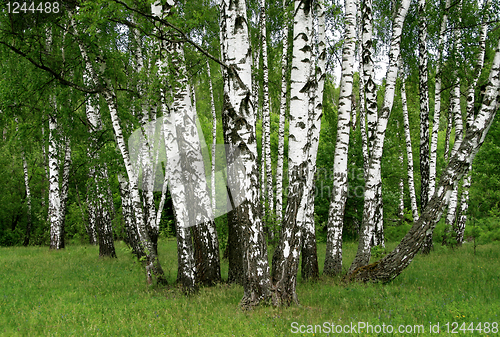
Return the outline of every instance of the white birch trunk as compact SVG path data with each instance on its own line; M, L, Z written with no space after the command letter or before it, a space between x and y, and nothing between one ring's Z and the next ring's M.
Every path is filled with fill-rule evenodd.
M24 246L28 246L29 244L31 230L32 224L32 208L31 195L31 191L29 183L29 177L28 166L24 150L22 150L23 169L25 186L26 191L27 211L27 225L25 233L25 236L23 244Z
M462 114L460 104L460 81L457 77L453 90L450 113L451 112L455 122L455 142L450 154L450 157L454 156L461 144L462 140L463 125ZM447 214L445 220L445 232L443 238L443 244L450 245L451 234L454 228L457 214L458 200L458 180L453 187L449 201Z
M317 255L314 209L316 188L315 187L316 163L321 126L322 110L326 60L325 19L324 5L321 1L314 4L317 21L317 37L318 55L316 59L315 65L311 66L310 75L314 80L314 84L309 104L310 123L309 127L308 136L310 145L308 163L309 167L307 177L305 198L306 198L304 215L305 217L302 250L302 261L301 270L303 279L314 278L319 277L319 271Z
M378 117L377 96L377 90L375 82L375 77L373 57L374 52L373 41L373 7L372 0L362 0L362 22L360 23L362 26L362 53L363 75L367 122L367 128L368 146L370 153L372 151L376 135Z
M327 230L327 238L326 253L324 267L324 273L328 275L338 275L342 270L342 235L345 207L348 191L348 150L350 130L350 118L352 105L353 73L355 58L356 20L356 2L353 0L345 0L345 25L344 34L345 38L342 57L342 68L338 114L337 137L334 158L334 178L328 217Z
M475 69L476 75L471 83L467 93L467 117L466 130L469 130L473 122L474 118L475 90L478 80L484 65L485 47L488 28L487 18L483 16L483 24L482 22L479 41L480 49L478 57L478 61ZM471 172L472 167L469 167L469 172L464 179L462 187L462 196L461 198L459 215L456 228L456 236L457 244L461 245L463 241L465 228L467 220L467 213L469 202L469 191L471 184ZM483 6L483 10L487 10L491 0L486 0Z
M359 268L346 276L346 280L376 281L389 282L399 275L412 261L426 239L428 232L432 232L436 223L442 214L443 208L447 203L453 187L467 172L469 167L482 144L492 123L499 105L497 100L500 89L500 39L497 46L484 97L480 110L472 126L466 133L461 145L451 159L444 171L436 191L419 219L397 247L388 255L376 263Z
M236 150L239 149L239 159L243 166L239 171L237 176L229 177L241 184L241 189L232 197L243 201L235 210L241 227L243 248L244 294L241 305L245 307L251 307L269 299L271 290L269 276L269 266L267 258L267 249L262 227L258 180L256 130L256 119L251 91L252 85L249 32L246 16L246 3L242 1L235 2L228 0L223 0L220 7L221 15L221 47L224 62L230 66L223 71L224 81L224 103L223 120L225 140L228 145L228 164L231 164L232 156L237 155Z
M285 23L283 29L283 39L282 37L283 44L281 61L282 73L281 77L282 79L281 85L280 106L278 137L278 155L277 162L276 185L276 211L277 223L281 225L283 213L283 167L284 157L285 123L287 108L287 74L288 58L287 56L289 47L288 38L289 32L288 19L289 15L286 3L286 0L283 0L283 9L285 13Z
M371 245L373 229L381 219L380 208L381 200L381 160L388 121L394 100L395 87L398 70L398 63L400 55L400 46L403 23L407 13L410 2L409 0L403 0L394 22L389 55L389 64L386 79L386 85L383 106L377 124L377 130L376 137L372 151L370 154L370 162L367 180L365 183L363 221L360 236L357 254L349 270L352 271L369 263L371 255Z
M442 85L441 72L442 52L444 45L445 33L447 25L448 14L448 10L451 0L446 0L445 9L441 24L438 45L438 58L436 66L435 93L435 103L433 123L431 139L430 152L429 179L429 196L433 195L435 190L436 178L437 150L438 135L439 129L441 110L441 89ZM429 243L432 247L432 242Z
M146 225L141 204L141 200L138 187L138 178L135 173L126 144L124 139L117 108L116 95L109 81L101 81L99 76L94 67L90 62L86 49L80 41L79 48L85 63L90 65L89 69L90 75L94 83L100 83L105 84L100 92L108 107L110 114L116 142L123 159L129 182L129 190L131 202L131 206L134 215L137 231L141 245L146 257L145 265L149 283L151 274L151 271L156 278L158 284L166 284L167 282L160 264L157 253L156 246L151 240ZM73 21L74 30L78 33L76 26ZM101 69L106 64L101 64Z
M65 218L67 209L67 205L69 189L69 176L72 162L71 157L71 145L70 140L68 136L66 136L64 160L63 161L63 170L61 179L60 200L61 204L60 221L61 232L64 233L65 229ZM64 240L63 242L63 248L64 246Z
M211 166L211 195L212 213L215 217L216 207L216 186L215 182L216 162L217 133L217 118L215 106L211 72L209 60L207 58L207 68L209 85L210 97L211 108L212 120L212 138L211 159L212 157Z
M309 142L308 135L310 119L308 115L309 107L309 94L312 83L310 73L312 55L312 0L303 1L295 0L293 60L292 58L290 118L288 161L288 174L289 178L288 201L284 219L281 229L280 240L273 256L272 271L272 280L275 291L273 295L273 301L275 305L289 305L294 302L298 303L296 291L296 283L304 223L304 215L307 191L306 181L308 172Z
M265 161L265 170L266 174L265 189L267 192L267 198L269 215L274 215L274 204L273 181L271 154L270 137L271 124L270 113L269 90L269 72L268 63L267 40L265 0L260 0L261 14L261 33L262 43L263 75L263 110L262 115L264 140L262 146L263 157ZM271 228L269 230L269 235L270 239L273 239L274 234Z
M49 114L49 144L48 155L49 177L49 209L50 233L50 249L60 249L64 247L63 238L63 233L61 227L61 205L59 181L59 162L58 158L59 154L59 143L58 143L56 131L58 127L57 122L57 118L55 114ZM53 95L50 99L55 111L57 111L57 104Z
M428 80L428 73L427 38L427 25L426 0L419 0L418 5L419 27L419 83L420 105L420 163L421 185L421 190L420 197L422 210L424 208L430 198L429 193L429 140L429 105Z
M405 136L407 159L407 169L408 183L410 198L413 221L414 222L418 221L419 215L417 206L415 189L414 182L413 156L411 140L410 127L408 114L407 99L406 94L405 81L403 80L401 91L402 104L403 114L403 119L404 123L403 125Z

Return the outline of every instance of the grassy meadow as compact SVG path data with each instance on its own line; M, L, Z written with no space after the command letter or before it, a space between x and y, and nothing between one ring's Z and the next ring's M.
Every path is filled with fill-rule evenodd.
M500 244L496 243L478 246L475 256L472 244L453 250L438 246L429 256L417 256L412 265L390 284L342 284L339 279L321 278L316 282L303 282L299 277L298 294L301 305L288 308L260 307L251 311L243 311L237 306L244 290L240 286L223 284L210 288L201 289L198 295L185 297L174 284L176 276L176 243L172 239L160 242L160 257L171 286L164 288L147 285L144 272L121 241L116 243L118 259L98 259L98 246L70 245L62 251L51 251L46 247L22 247L0 248L0 336L260 336L327 336L324 326L357 325L361 322L372 325L373 332L363 329L330 335L384 336L383 331L377 334L375 328L390 325L394 328L393 336L431 335L429 324L435 325L439 322L441 335L451 334L455 321L458 334L472 334L470 327L474 328L474 335L496 335L493 322L500 323ZM346 266L354 259L356 244L344 245ZM321 270L324 257L325 246L321 243L317 248ZM415 325L423 325L424 331L410 333ZM223 261L222 273L227 278L227 261ZM489 329L483 329L485 322L489 322ZM401 324L404 333L396 331ZM314 325L321 325L321 331ZM396 244L388 244L390 249ZM449 334L446 326L449 321Z

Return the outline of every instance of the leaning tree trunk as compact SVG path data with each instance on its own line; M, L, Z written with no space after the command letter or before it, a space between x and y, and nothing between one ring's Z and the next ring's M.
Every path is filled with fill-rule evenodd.
M82 42L79 42L79 47L83 58L86 65L90 65L89 70L92 80L96 83L102 83L102 87L101 94L107 104L110 114L116 143L122 156L129 181L129 189L131 204L136 224L135 223L141 246L145 254L146 258L144 262L147 277L149 282L153 274L156 278L157 283L162 284L167 283L163 270L159 261L156 245L151 240L146 225L142 208L138 185L138 178L135 173L124 138L122 129L118 115L117 97L113 88L109 81L102 81L95 68L90 62L87 51ZM78 35L76 26L73 21L74 28ZM101 68L104 68L105 64L100 64Z
M421 205L421 209L424 209L429 199L429 146L429 99L428 90L427 41L427 25L426 4L426 0L419 0L418 4L419 24L419 83L420 105L420 162L421 184L421 191L420 195Z
M433 195L435 191L437 161L437 150L439 129L441 112L441 98L442 76L441 70L442 54L445 39L445 35L447 24L447 14L450 6L451 0L446 0L444 13L441 24L438 45L438 58L436 67L435 90L435 102L433 123L430 148L429 175L429 196ZM433 241L432 232L430 232L427 237L422 247L422 253L427 254L429 253L433 246Z
M272 262L273 304L278 305L289 305L293 302L298 303L296 291L296 285L304 220L304 216L306 197L306 180L308 168L308 156L310 143L308 139L308 124L309 92L312 82L310 76L312 41L312 9L313 2L309 0L304 1L296 0L295 5L294 36L294 44L293 48L290 117L288 164L289 185L288 192L288 201L284 219L281 229L279 243L274 253Z
M384 258L372 264L360 267L352 271L346 276L346 280L353 280L377 282L387 282L392 280L400 274L410 263L421 247L428 233L432 232L446 205L454 185L465 175L481 146L492 123L500 103L498 99L500 88L500 39L496 50L481 108L472 126L467 131L459 147L444 170L436 191L419 219L394 250Z
M222 58L226 65L223 71L224 83L224 99L223 120L224 136L229 149L225 152L229 163L233 156L237 156L242 166L235 168L237 174L227 177L240 186L232 196L234 200L241 201L240 205L236 207L235 212L242 231L244 282L244 295L240 305L244 307L250 307L266 301L270 298L271 288L269 277L269 266L267 258L267 247L263 231L258 182L256 130L256 118L252 101L252 85L249 34L246 16L246 5L245 1L234 2L229 0L223 0L220 5L221 17L220 21Z
M346 38L344 42L342 61L342 68L338 114L337 138L336 142L334 158L334 179L327 225L327 234L326 253L324 267L324 274L333 276L341 273L342 269L342 235L345 207L348 190L347 181L348 175L348 150L350 130L350 120L352 100L351 100L353 85L353 71L355 59L356 17L356 4L354 0L345 0L345 6L346 10L345 15L345 29L344 34Z
M365 184L363 220L360 236L357 254L349 270L351 272L356 269L369 263L371 255L371 245L373 228L378 218L381 195L381 160L384 142L389 117L393 106L396 80L398 72L398 62L400 55L400 46L403 23L407 13L410 2L409 0L403 0L403 1L394 21L390 52L389 53L389 64L386 79L386 84L383 107L380 114L377 124L376 138L370 156L369 170Z
M413 165L413 157L411 140L409 119L408 115L407 100L406 93L405 82L403 79L402 84L401 93L404 125L403 123L405 135L407 158L407 167L408 183L410 198L412 214L414 222L418 221L419 215L416 200L416 196L414 184Z

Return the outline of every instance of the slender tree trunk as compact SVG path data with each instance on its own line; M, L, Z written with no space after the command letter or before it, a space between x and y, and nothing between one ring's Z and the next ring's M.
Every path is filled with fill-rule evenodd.
M69 176L72 162L71 157L71 147L70 140L68 136L66 136L65 154L64 156L62 177L60 193L61 206L60 221L61 232L64 233L65 231L65 220L67 209L67 205L69 189ZM65 244L63 239L62 246L64 249Z
M492 123L500 103L497 101L500 89L500 39L496 50L483 101L479 113L470 129L466 132L465 136L459 147L444 170L436 191L419 219L394 250L384 258L372 264L361 267L348 274L346 280L377 281L387 282L398 276L411 262L421 247L426 238L426 234L434 229L435 224L439 219L448 200L453 187L467 172L469 167L483 142Z
M366 107L367 127L368 147L370 152L372 151L376 135L378 117L377 96L377 90L375 82L375 78L373 56L374 52L373 41L373 7L372 0L361 0L362 10L362 54L364 85Z
M27 211L27 223L24 240L23 243L24 247L29 245L32 223L32 217L31 194L31 190L29 184L29 178L28 167L24 150L22 152L23 167L25 186L26 191Z
M450 111L454 117L455 125L455 142L450 155L454 156L462 141L463 125L462 114L460 104L460 81L458 77L454 86L451 101L451 106ZM449 201L447 215L445 219L445 231L443 237L443 245L450 245L451 234L454 228L457 215L458 199L458 180L453 187Z
M217 118L215 106L211 72L209 60L207 58L207 68L209 83L210 98L212 118L212 138L211 159L212 157L211 166L211 198L212 212L215 218L216 210L216 186L215 182L216 162L217 133Z
M429 173L429 195L431 198L435 191L437 160L437 153L438 137L441 112L441 99L442 77L441 71L442 53L444 45L445 34L447 25L448 11L450 6L451 0L446 0L443 17L442 19L438 44L438 58L436 66L435 91L435 102L433 123L430 150ZM427 235L426 239L422 247L422 253L427 254L429 253L433 246L432 230Z
M58 153L59 146L56 133L58 127L56 114L49 114L49 148L48 152L49 176L49 210L50 232L50 249L59 249L64 248L64 240L60 222L61 218L61 205L59 181L59 166ZM57 107L54 96L51 103L52 103L55 111Z
M118 178L122 204L122 214L126 231L127 237L127 243L131 248L133 253L139 260L146 256L146 255L141 245L139 235L136 228L135 223L135 218L131 203L129 185L127 179L119 172Z
M288 57L287 57L290 46L288 42L289 29L288 20L289 15L286 0L283 0L283 9L285 13L285 18L283 30L283 45L281 61L282 73L281 77L282 79L281 85L280 108L278 138L278 155L277 162L276 185L276 213L277 223L281 225L283 213L283 170L284 154L285 132L285 123L287 108L287 101L288 93L287 86L288 82L287 79Z
M309 122L309 92L313 82L310 76L312 41L312 18L313 2L309 0L304 1L296 0L295 5L294 33L294 44L293 49L290 118L288 164L289 185L288 192L288 201L284 220L282 224L279 243L273 255L272 272L272 280L274 289L273 300L274 305L289 305L293 302L298 303L296 291L296 283L304 223L304 216L306 199L309 150L310 142L308 138Z
M405 81L403 80L401 91L402 104L403 108L403 118L404 122L403 127L404 127L406 144L407 162L407 167L408 183L410 198L413 221L414 222L418 221L419 215L416 200L416 196L414 184L413 154L412 149L409 120L408 113L406 91L405 85Z
M466 130L469 130L474 121L475 90L480 75L484 65L485 49L486 39L488 28L487 21L487 17L485 16L482 23L479 41L480 49L475 70L475 76L469 87L467 94L467 115ZM471 172L472 167L469 167L469 171L464 179L462 187L462 195L459 214L455 233L458 246L463 243L465 229L467 218L467 213L469 202L469 191L471 184ZM491 0L487 0L483 6L483 10L488 9Z
M191 228L189 228L190 217L187 205L186 194L183 171L178 141L174 115L168 113L164 108L163 123L163 130L165 143L166 153L168 160L168 164L166 167L166 176L168 176L174 211L176 224L177 245L178 259L178 267L177 282L182 285L184 293L196 292L196 266L194 256L194 251L191 233Z
M377 91L376 85L374 81L375 77L372 55L374 54L373 39L373 7L372 0L366 0L362 2L362 51L363 71L367 120L367 132L369 153L373 152L374 143L376 138L376 133L378 120ZM373 246L379 245L384 246L383 221L383 207L381 195L381 190L377 193L377 203L374 221L374 225L372 229L370 244ZM381 175L380 180L379 184L381 185Z
M246 5L245 1L234 2L229 0L223 0L220 5L221 15L221 44L223 59L230 67L224 69L224 99L223 122L225 142L229 145L226 154L228 158L228 166L236 155L242 165L236 170L239 175L230 175L229 179L234 180L241 188L235 189L237 193L231 198L243 202L234 209L242 231L244 280L244 295L240 305L244 307L251 307L269 299L271 294L271 288L269 276L269 266L267 258L267 246L263 233L258 181L256 129L256 118L252 102L252 85L249 34L246 17Z
M421 192L420 196L421 204L421 209L424 209L429 199L429 168L430 164L429 151L429 98L428 91L427 42L427 25L426 4L426 0L419 0L418 4L419 24L419 82L420 104L420 162L421 184Z
M265 189L267 193L268 211L270 216L274 214L274 204L273 181L270 140L271 121L270 116L269 89L269 75L268 62L267 43L266 20L266 15L265 0L260 0L261 30L262 48L263 70L263 112L262 116L263 124L263 133L265 135L262 148L263 158L265 161L265 170L266 174ZM268 229L269 233L269 238L273 240L274 233L272 229Z
M384 102L377 124L376 138L370 156L370 162L368 176L365 183L363 221L360 236L357 254L349 270L351 272L356 269L369 263L371 255L371 245L373 229L377 222L380 216L379 210L381 195L381 159L383 150L383 146L389 117L393 106L396 80L398 71L398 62L400 55L400 46L403 23L407 13L410 2L409 0L403 0L394 22L389 57L389 65L386 78L386 84Z
M138 186L138 178L135 174L127 147L124 140L123 133L118 115L116 97L115 93L109 82L104 84L101 93L108 107L110 113L116 142L123 159L129 182L129 188L131 207L134 215L135 223L140 242L140 245L145 254L146 258L144 262L148 281L151 281L152 273L156 278L157 283L162 284L167 283L163 270L159 261L155 243L151 241L146 225L143 212L141 205L141 201ZM89 70L92 80L96 83L101 83L99 76L90 62L85 48L81 42L79 47L86 65L90 65Z
M311 76L314 76L314 85L310 101L310 115L311 119L309 131L309 137L311 146L309 156L309 167L306 186L307 188L305 195L306 199L304 215L305 217L302 248L301 252L302 256L301 270L303 279L315 279L319 277L319 271L317 253L314 210L316 188L315 187L316 163L321 125L323 96L325 75L326 57L325 24L325 18L324 5L321 1L314 4L317 20L317 33L318 55L316 61L316 65L311 67Z
M350 118L352 105L353 71L355 59L356 17L356 4L354 0L346 0L345 3L345 28L344 33L345 39L343 49L339 104L338 115L337 137L334 158L334 179L327 225L327 235L326 254L324 266L324 274L333 276L341 273L342 269L342 234L344 218L345 206L348 190L347 181L348 173L348 151L350 127Z

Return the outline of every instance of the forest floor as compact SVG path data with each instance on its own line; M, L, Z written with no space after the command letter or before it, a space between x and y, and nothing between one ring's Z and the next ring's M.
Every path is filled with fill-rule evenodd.
M22 247L0 248L0 336L194 336L325 336L329 335L384 336L433 335L439 331L442 335L460 334L497 335L500 318L500 243L478 246L476 254L471 243L454 250L439 246L428 256L419 255L401 275L389 284L342 284L338 278L331 279L323 276L315 282L298 281L298 295L301 305L288 308L260 307L251 311L240 311L238 304L244 292L240 286L223 284L210 288L201 289L199 294L185 297L176 286L162 288L147 285L144 272L122 242L116 242L118 259L98 259L98 246L70 245L62 251L50 251L45 247ZM170 239L160 242L160 258L170 284L174 284L176 276L176 242ZM352 261L357 248L353 242L344 245L346 267ZM325 244L318 244L320 270L324 260ZM222 272L227 278L227 261L223 261ZM395 243L387 245L393 249Z

